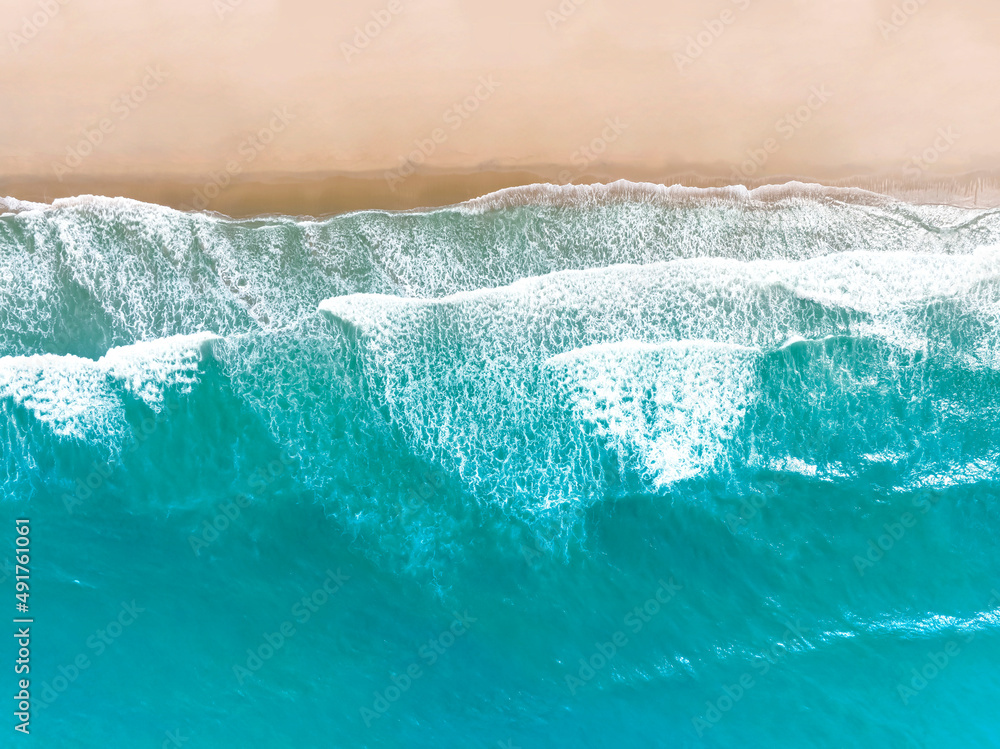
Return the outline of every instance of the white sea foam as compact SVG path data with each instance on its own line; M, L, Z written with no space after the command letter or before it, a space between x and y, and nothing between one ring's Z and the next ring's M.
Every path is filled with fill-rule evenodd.
M162 410L165 390L170 387L189 389L197 380L197 370L206 352L207 343L216 338L213 333L201 333L140 343L112 349L97 361L71 355L44 355L0 357L0 397L9 399L29 411L57 435L98 441L121 436L126 426L122 390L141 400L156 412Z
M56 200L50 205L8 200L2 205L20 212L0 222L0 275L11 278L0 294L0 314L12 315L17 323L0 330L0 353L27 354L52 350L46 341L98 329L95 339L118 345L210 328L224 335L291 326L313 314L320 299L357 292L434 298L467 290L505 287L519 280L561 271L714 257L742 261L811 259L854 250L968 256L977 243L1000 242L1000 214L868 200L867 194L793 183L748 191L742 187L707 190L619 182L603 186L532 186L499 192L456 207L401 214L372 211L313 221L282 217L240 221L180 211L127 199L86 196ZM499 211L501 205L558 205L567 195L585 208L570 215L548 210ZM81 331L65 324L67 316L79 313L85 324Z
M7 398L32 412L39 421L49 425L56 435L84 438L89 434L102 437L121 430L123 423L120 418L118 401L107 386L106 373L91 360L73 356L37 355L26 357L0 357L0 397Z
M658 345L631 341L586 347L552 357L543 364L556 376L581 421L594 425L598 435L608 440L622 454L637 454L641 471L661 486L717 467L727 441L733 438L746 409L757 393L754 365L760 354L759 350L705 341L679 341Z
M411 310L416 307L433 304L438 300L411 299L389 295L365 293L327 299L320 303L319 310L327 313L349 324L365 335L374 335L386 325L390 312L396 308L406 308Z
M971 255L934 255L900 252L891 253L847 252L808 261L790 270L786 277L800 297L809 298L828 306L846 307L878 315L907 308L911 304L937 298L963 298L981 281L1000 273L1000 247L982 247Z
M172 387L190 388L197 380L198 368L205 355L208 342L220 339L215 333L204 332L188 335L180 335L112 349L97 362L97 366L103 369L126 389L154 410L159 411L163 405L163 395L165 388Z
M0 206L11 212L40 211L60 210L81 207L92 207L106 212L123 211L135 212L164 211L175 213L181 213L180 211L161 205L124 197L104 196L89 194L54 199L49 203L26 201L11 197L0 197Z
M756 347L779 345L797 337L812 339L834 334L879 335L909 348L923 346L924 334L908 316L921 305L941 300L977 300L976 286L1000 274L1000 247L960 256L911 253L848 252L801 261L765 260L747 262L721 258L705 258L562 272L522 280L505 287L480 289L430 299L361 294L330 298L318 307L369 336L396 335L419 328L427 309L467 323L474 336L487 329L515 331L540 319L555 325L564 317L598 316L608 335L652 342L696 338ZM795 299L813 301L828 309L861 312L847 327L824 330L824 326L799 317ZM581 346L602 342L583 337L574 342Z
M51 206L48 204L19 200L10 196L5 197L0 197L0 214L5 213L22 213L30 211L43 211Z
M481 212L527 205L566 206L589 206L618 201L675 205L696 203L726 203L734 205L763 205L798 199L814 201L830 200L861 205L883 206L893 204L895 200L886 196L858 188L834 187L794 181L778 185L765 185L751 190L742 185L706 188L690 187L677 184L669 186L655 183L637 183L626 180L619 180L614 182L582 185L541 183L507 188L464 202L458 207L469 212Z
M919 350L928 345L927 308L945 301L962 306L974 287L998 275L1000 256L994 249L967 255L853 252L797 261L703 258L555 273L522 280L508 286L467 291L429 299L367 294L341 296L324 301L319 308L358 331L373 383L393 421L408 434L416 454L452 465L471 484L504 485L510 446L534 435L547 443L535 451L550 456L547 465L519 466L520 475L534 471L546 488L562 486L568 497L587 483L569 477L570 455L584 454L582 443L547 416L543 373L553 374L564 401L569 382L576 391L570 405L577 421L589 424L623 455L635 455L639 469L659 485L708 470L724 459L724 447L754 395L753 365L758 353L791 346L791 341L876 336L895 346Z
M643 203L680 204L723 201L738 204L766 204L800 198L813 201L828 200L865 205L886 205L898 202L888 196L859 188L830 186L794 181L749 189L742 185L705 188L632 181L621 179L613 182L581 185L541 183L504 188L449 207L425 209L419 212L427 213L439 210L485 211L524 205L589 205L614 201L626 201ZM0 198L0 208L12 212L55 210L83 206L95 206L105 210L114 209L134 210L153 209L182 213L168 207L129 198L84 194L76 196L55 199L48 203L25 201L9 196ZM226 220L221 214L193 214ZM275 216L274 220L298 220L294 217ZM314 218L302 217L302 222L315 222ZM354 215L378 212L360 211Z

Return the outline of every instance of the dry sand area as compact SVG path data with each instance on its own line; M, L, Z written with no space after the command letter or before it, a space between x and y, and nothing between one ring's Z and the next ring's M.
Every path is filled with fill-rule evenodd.
M319 214L365 207L401 208L449 203L517 183L628 180L699 186L800 181L858 185L914 199L999 204L1000 5L986 0L711 0L704 2L633 0L513 0L503 3L415 0L7 0L0 28L0 193L35 201L86 193L122 195L182 207L245 215L263 212Z

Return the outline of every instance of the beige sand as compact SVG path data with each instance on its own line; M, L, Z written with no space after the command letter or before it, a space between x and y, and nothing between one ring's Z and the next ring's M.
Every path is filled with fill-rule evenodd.
M637 0L513 0L503 3L444 0L150 0L7 0L0 26L0 193L35 200L93 192L237 214L260 212L322 213L369 206L398 208L451 202L499 187L533 181L580 182L621 178L701 185L799 180L859 185L919 199L998 204L1000 84L1000 6L989 0L715 0L704 2Z

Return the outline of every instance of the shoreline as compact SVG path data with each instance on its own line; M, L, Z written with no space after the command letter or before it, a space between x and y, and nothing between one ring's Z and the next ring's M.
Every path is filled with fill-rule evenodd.
M705 189L745 186L748 190L797 183L837 189L855 188L875 195L912 204L933 204L985 209L1000 207L1000 173L982 172L957 177L916 180L893 176L820 179L797 175L778 176L737 182L721 177L703 177L688 172L660 177L646 174L587 173L570 182L558 180L567 171L552 166L530 169L412 174L402 184L393 184L380 174L282 174L234 176L223 187L203 178L182 178L171 175L158 178L112 177L73 178L62 181L31 176L0 179L0 195L26 202L49 204L54 200L89 195L126 198L185 211L205 211L239 219L273 215L324 217L365 210L400 211L441 208L485 197L506 189L540 186L609 184L621 180L637 185Z
M276 0L177 0L168 7L111 0L44 0L11 0L0 52L0 92L9 114L0 126L0 193L32 202L94 193L240 217L270 214L323 216L365 209L402 210L450 205L516 185L609 182L618 180L705 188L799 182L865 189L911 202L1000 207L1000 150L992 125L1000 116L1000 101L990 95L1000 81L1000 19L986 0L939 3L889 0L852 0L838 5L721 0L717 4L516 0L502 5L411 0L282 3Z

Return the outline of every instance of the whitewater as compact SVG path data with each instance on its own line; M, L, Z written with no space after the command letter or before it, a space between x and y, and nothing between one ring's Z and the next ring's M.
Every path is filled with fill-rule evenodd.
M34 633L32 746L165 746L182 734L190 747L661 747L1000 747L1000 556L1000 210L910 204L860 190L798 184L709 190L618 182L609 185L514 188L435 210L241 219L89 195L45 204L0 198L0 526L13 549L16 517L32 519ZM127 606L132 621L107 635Z

